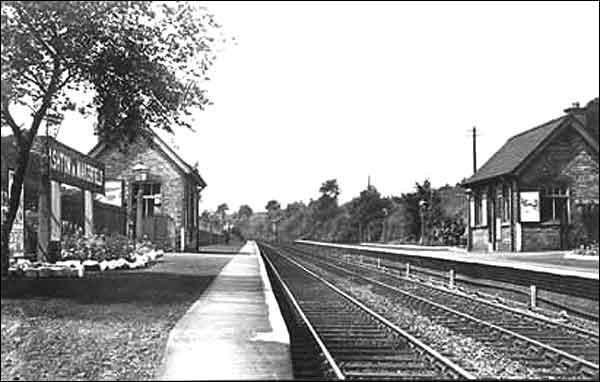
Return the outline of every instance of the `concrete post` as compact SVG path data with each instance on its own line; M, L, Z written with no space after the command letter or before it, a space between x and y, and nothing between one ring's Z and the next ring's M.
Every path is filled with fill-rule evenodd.
M143 193L141 185L137 193L136 202L136 229L135 236L136 240L142 240L143 236L143 226L142 228L143 222Z
M133 203L136 201L135 196L133 193L133 182L129 181L127 187L127 207L126 218L127 216L126 223L126 234L129 239L134 239L134 232L132 232L133 224L133 219L136 217L133 217Z
M410 263L406 263L406 278L409 278L410 276Z
M50 199L50 189L47 176L43 175L40 182L38 204L38 227L37 236L38 240L37 255L37 261L44 261L48 253L48 244L50 240L50 207L49 203Z
M180 252L184 252L185 248L185 229L182 227L181 226L180 233Z
M93 204L93 196L92 192L88 190L84 190L84 232L86 236L94 234L94 225Z
M537 305L537 289L536 285L531 285L530 288L530 309L535 309Z
M377 258L377 268L380 269L381 267L381 262L380 258Z
M53 262L60 259L62 226L61 219L61 198L60 183L51 179L50 186L50 240L48 248L48 261Z
M450 271L449 269L449 287L450 289L454 289L455 283L455 272L452 268Z

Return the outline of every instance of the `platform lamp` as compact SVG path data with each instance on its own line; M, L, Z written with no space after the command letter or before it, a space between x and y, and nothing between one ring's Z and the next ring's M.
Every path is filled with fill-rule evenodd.
M146 166L142 163L137 163L132 169L132 170L134 174L134 179L137 181L145 181L148 179L149 171L148 167Z
M425 228L425 217L424 219L425 211L428 207L428 203L426 200L422 199L420 200L419 201L419 209L421 221L421 233L420 237L419 244L422 245L424 244Z
M49 262L54 263L60 259L62 234L62 227L60 227L58 238L52 228L52 220L56 219L53 215L51 206L52 202L51 189L51 171L50 148L51 145L50 138L55 140L60 130L61 124L64 119L64 115L57 113L47 113L44 118L45 124L45 157L46 161L45 166L45 176L42 177L43 188L45 189L45 200L47 208L47 214L45 223L48 228L47 237L46 257ZM62 225L61 217L58 217L56 224Z
M138 189L137 195L131 195L136 199L135 234L135 240L142 240L142 230L143 208L142 203L143 187L139 186ZM148 180L148 167L139 162L132 168L134 175L134 180L137 182L142 182Z

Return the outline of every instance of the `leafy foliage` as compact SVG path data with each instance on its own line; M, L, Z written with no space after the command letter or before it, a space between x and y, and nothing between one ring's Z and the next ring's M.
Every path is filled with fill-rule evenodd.
M320 198L317 201L314 206L315 213L314 216L317 223L323 223L333 218L338 212L338 203L337 198L340 193L340 189L336 179L331 179L323 183L319 190L321 194Z
M237 214L240 219L248 219L252 216L253 212L253 211L251 207L245 204L240 206Z
M139 1L56 2L52 1L6 1L1 3L1 94L1 116L2 128L10 128L18 143L18 161L6 223L2 225L3 272L7 263L5 259L8 249L8 235L12 228L33 139L37 134L43 120L58 124L67 110L77 110L83 113L98 112L96 132L101 138L124 145L146 127L158 127L171 131L173 126L190 126L183 116L195 108L203 108L209 102L204 92L196 84L208 79L205 74L215 59L213 52L217 41L219 26L212 16L192 2L158 3ZM31 120L17 121L10 111L16 104L31 110ZM79 105L77 91L95 91L93 103Z
M419 200L425 200L429 207L424 211L425 223L427 237L425 241L429 244L462 245L462 237L465 231L466 207L462 188L446 186L436 189L432 188L430 182L426 180L421 184L416 184L415 192L404 194L400 197L395 196L383 197L373 185L361 192L359 196L342 205L337 206L337 199L332 201L332 195L321 187L319 199L310 201L307 206L304 202L295 202L288 204L285 210L280 212L281 218L278 223L278 235L281 240L290 241L301 239L311 239L332 242L388 241L417 242L420 237L421 221L419 210ZM240 231L248 238L273 239L271 220L268 212L255 214L249 220L239 223ZM335 204L335 209L327 211L324 200ZM278 211L278 205L272 201L267 204Z
M587 103L585 108L586 124L586 128L590 135L595 138L597 142L600 141L600 134L599 111L599 99L597 96L595 99L591 100Z

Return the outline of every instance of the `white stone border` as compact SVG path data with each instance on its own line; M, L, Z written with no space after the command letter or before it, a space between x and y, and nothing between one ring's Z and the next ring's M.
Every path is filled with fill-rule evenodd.
M256 341L277 342L290 345L290 337L278 304L274 294L272 288L261 253L255 241L250 241L248 242L252 247L253 255L256 255L258 259L260 275L263 283L263 291L268 311L269 320L272 330L271 332L264 332L256 333L251 339L251 341Z

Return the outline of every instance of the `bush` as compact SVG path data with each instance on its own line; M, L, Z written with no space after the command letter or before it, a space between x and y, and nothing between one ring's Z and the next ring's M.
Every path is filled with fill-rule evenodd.
M84 236L79 232L63 237L61 256L61 260L95 260L100 262L104 260L114 260L122 258L132 262L136 253L144 254L154 249L154 245L146 238L140 242L136 243L125 236L120 234Z

